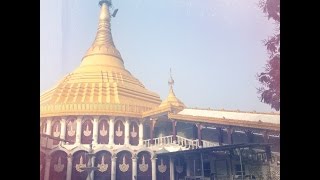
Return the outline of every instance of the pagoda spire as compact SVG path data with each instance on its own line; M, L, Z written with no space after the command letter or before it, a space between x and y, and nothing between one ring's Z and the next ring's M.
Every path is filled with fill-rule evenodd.
M163 100L159 107L167 106L172 105L179 107L183 107L184 108L185 106L176 96L173 90L174 81L172 77L171 67L170 70L170 78L168 82L169 87L170 87L168 96L167 97L164 101Z
M100 4L101 8L100 12L99 19L98 27L95 39L91 46L87 52L83 59L88 56L93 55L108 55L113 56L117 58L123 62L120 53L116 48L113 41L111 30L111 26L110 21L111 23L111 17L115 17L110 15L109 7L112 5L111 0L100 0L99 4Z
M174 95L173 89L174 81L172 77L172 72L170 67L170 80L169 78L168 84L170 87L169 94L173 94Z

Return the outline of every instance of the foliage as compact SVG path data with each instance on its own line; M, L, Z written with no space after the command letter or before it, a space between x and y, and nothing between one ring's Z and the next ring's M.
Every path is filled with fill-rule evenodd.
M266 40L263 41L264 45L266 46L269 57L264 69L264 72L258 73L257 78L262 86L258 88L258 92L260 100L265 103L270 105L274 109L278 111L280 110L280 0L260 0L259 6L267 16L269 20L270 18L274 20L276 24L276 34Z

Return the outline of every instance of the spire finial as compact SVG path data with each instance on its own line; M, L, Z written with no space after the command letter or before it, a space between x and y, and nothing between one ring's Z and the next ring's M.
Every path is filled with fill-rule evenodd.
M120 53L116 48L114 44L111 32L111 26L110 21L111 23L111 18L115 16L118 10L116 9L111 15L110 12L110 8L112 4L111 0L100 0L99 3L101 7L100 10L99 20L98 27L95 39L91 46L88 50L86 54L83 58L83 59L87 57L87 56L96 55L107 55L112 56L118 58L121 62L123 65L123 61L121 57Z
M174 81L172 77L172 72L170 67L170 78L168 82L168 83L170 87L171 90L174 84Z

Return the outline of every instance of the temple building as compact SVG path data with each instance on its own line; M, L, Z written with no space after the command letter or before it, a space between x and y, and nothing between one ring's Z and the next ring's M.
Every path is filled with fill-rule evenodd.
M166 99L161 100L158 94L149 90L125 68L123 60L112 39L110 22L112 17L110 12L111 0L101 0L99 3L101 7L97 32L95 39L83 57L79 67L67 75L52 88L41 94L40 99L40 132L41 136L40 157L40 180L47 180L175 180L209 180L216 179L220 180L245 179L279 179L280 167L280 113L245 112L236 110L188 108L176 95L173 88L174 82L172 76L169 82L169 92Z

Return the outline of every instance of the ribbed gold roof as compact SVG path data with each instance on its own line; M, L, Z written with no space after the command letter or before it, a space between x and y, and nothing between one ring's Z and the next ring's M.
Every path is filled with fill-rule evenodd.
M111 33L110 24L110 17L109 8L106 1L103 1L101 8L98 28L95 40L83 58L80 66L61 80L57 85L40 96L40 111L41 117L63 115L84 115L88 114L92 115L96 114L103 115L124 115L137 117L141 116L141 113L150 109L158 106L161 102L159 95L148 90L144 86L139 80L132 76L130 72L125 69L123 61L119 52L114 45Z

